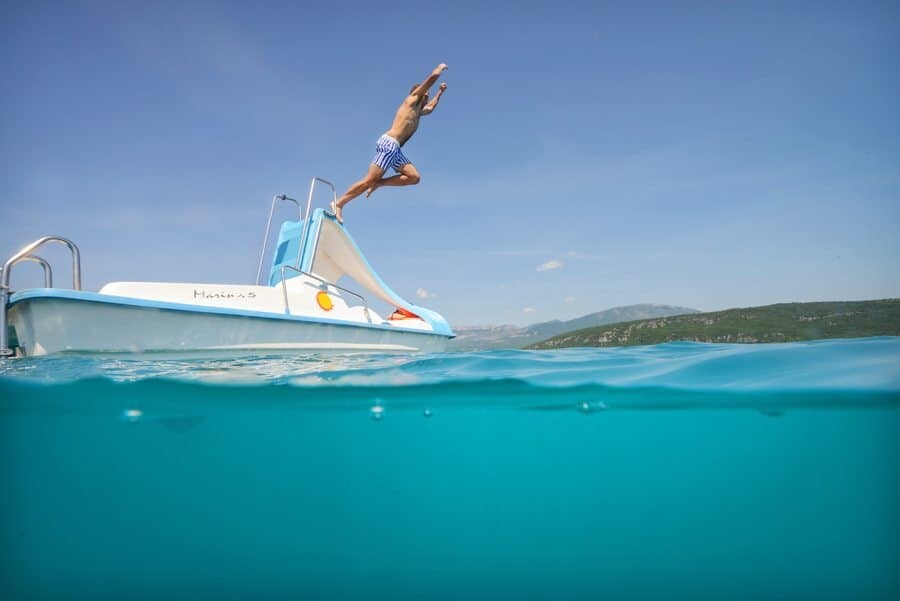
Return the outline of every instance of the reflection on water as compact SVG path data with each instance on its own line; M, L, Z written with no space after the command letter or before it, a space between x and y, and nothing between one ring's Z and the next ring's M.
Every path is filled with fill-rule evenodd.
M61 355L0 361L0 378L58 383L100 377L122 382L156 378L231 384L289 383L304 386L393 386L507 379L538 385L568 387L593 383L617 387L648 386L697 390L757 390L815 388L830 389L900 389L900 337L875 338L758 345L725 345L690 343L673 343L654 346L543 351L508 350L426 355L321 353L269 355L214 354L205 356L149 354L123 356L99 355Z

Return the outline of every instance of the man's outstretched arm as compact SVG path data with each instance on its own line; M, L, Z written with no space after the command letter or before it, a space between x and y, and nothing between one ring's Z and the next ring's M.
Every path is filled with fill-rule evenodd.
M428 91L438 79L443 72L448 69L448 65L442 63L436 67L426 80L415 89L411 94L414 95L420 96Z
M434 98L427 103L423 108L421 114L424 115L430 114L435 109L438 104L441 97L447 88L447 83L441 83L438 91Z

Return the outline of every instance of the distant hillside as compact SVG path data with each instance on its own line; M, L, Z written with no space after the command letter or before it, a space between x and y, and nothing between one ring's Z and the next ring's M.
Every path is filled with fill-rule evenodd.
M841 302L791 303L633 321L589 328L562 334L532 345L528 348L545 349L568 347L648 345L674 341L690 341L724 343L784 342L828 338L848 338L887 335L900 335L900 298L873 301Z
M638 304L609 309L566 321L556 320L539 323L524 327L508 325L492 326L453 326L458 338L451 341L449 348L456 351L497 349L498 348L522 348L530 344L567 332L612 323L648 318L664 317L699 312L695 309L666 305Z

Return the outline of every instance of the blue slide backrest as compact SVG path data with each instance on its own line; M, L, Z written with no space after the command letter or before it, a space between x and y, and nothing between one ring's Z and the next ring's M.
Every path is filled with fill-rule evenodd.
M281 268L284 264L295 266L297 262L303 225L303 221L285 221L281 226L275 251L272 266L268 283L272 286L281 283ZM289 279L298 275L295 271L287 271L284 276Z

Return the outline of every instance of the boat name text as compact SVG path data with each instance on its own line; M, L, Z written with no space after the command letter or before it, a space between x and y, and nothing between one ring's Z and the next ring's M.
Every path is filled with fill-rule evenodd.
M244 292L235 292L221 291L211 292L204 290L200 290L194 289L193 294L193 299L252 299L256 298L256 293L252 291Z

